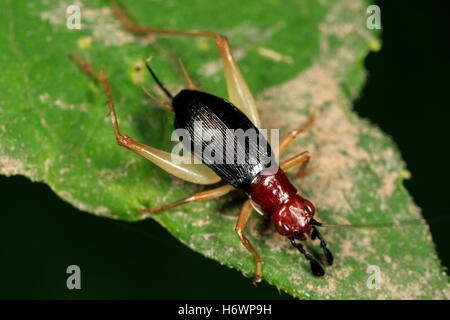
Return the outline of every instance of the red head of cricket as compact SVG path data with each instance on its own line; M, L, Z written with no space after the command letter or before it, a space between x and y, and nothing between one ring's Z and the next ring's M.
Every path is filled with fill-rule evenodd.
M304 238L303 234L310 234L312 229L311 223L315 212L314 205L308 200L297 194L297 190L289 181L283 171L279 168L275 174L266 174L260 173L252 183L248 191L249 196L255 206L260 212L271 217L272 222L279 233L291 239L298 239L300 240Z

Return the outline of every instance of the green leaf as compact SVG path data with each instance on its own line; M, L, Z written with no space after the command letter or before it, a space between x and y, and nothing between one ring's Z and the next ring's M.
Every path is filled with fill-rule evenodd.
M44 181L62 198L84 211L112 218L133 221L141 219L135 209L175 201L204 188L177 180L139 156L117 146L100 86L85 75L66 56L72 53L89 60L98 68L103 65L108 73L122 131L137 140L161 149L171 150L170 136L173 129L173 115L151 102L139 88L144 85L154 92L159 92L144 69L136 70L150 56L158 74L174 92L185 85L176 59L181 56L188 71L203 90L226 97L226 88L218 53L212 40L202 39L139 37L123 30L112 15L107 0L76 1L81 7L82 30L68 30L66 9L73 1L5 1L0 3L1 78L0 105L0 172L5 175L23 174L36 181ZM289 1L269 0L249 2L184 0L180 1L130 2L122 3L133 21L155 27L219 32L228 36L242 71L257 99L264 127L279 128L282 134L304 123L313 107L320 106L315 126L293 144L286 157L309 149L315 170L301 181L290 175L299 191L315 203L320 220L330 223L378 223L423 217L402 184L408 173L395 144L374 125L357 117L351 110L351 102L359 93L366 77L362 62L369 50L380 48L379 35L366 29L366 9L369 4L363 1ZM323 279L312 276L307 261L261 217L254 214L245 233L263 257L263 279L296 297L314 299L379 298L450 298L449 283L437 257L428 227L421 224L397 228L351 229L323 229L323 234L335 256L335 265L327 268ZM185 205L154 216L156 220L187 246L250 277L254 274L254 260L241 243L233 230L243 198L237 193L219 200ZM370 265L379 267L381 287L369 289L371 281Z

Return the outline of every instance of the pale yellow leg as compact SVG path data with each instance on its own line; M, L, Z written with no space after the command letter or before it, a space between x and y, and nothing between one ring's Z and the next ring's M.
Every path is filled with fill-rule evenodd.
M283 171L287 171L299 165L301 165L300 169L299 170L296 175L298 177L303 177L310 172L305 170L310 160L310 155L308 151L305 151L301 153L286 160L282 162L281 162L280 166Z
M279 148L279 157L287 149L298 135L308 130L313 124L315 120L315 116L317 112L317 108L314 108L311 113L309 118L306 124L299 128L292 130L284 137L280 143Z
M233 104L246 114L256 127L260 129L260 121L254 98L233 57L228 41L226 37L212 32L182 31L159 29L149 27L145 27L134 24L119 7L114 0L110 0L113 10L114 15L119 19L124 29L137 34L155 34L171 36L177 35L180 36L205 37L214 38L220 54L226 80L229 99Z
M160 211L168 210L186 203L193 202L198 202L212 199L220 197L236 189L230 185L225 185L220 187L193 194L189 197L174 202L169 204L163 205L158 207L143 209L139 209L138 212L148 213L149 214L154 213Z
M244 234L245 228L252 212L253 208L250 200L247 200L243 205L236 225L235 230L239 237L242 243L247 249L247 250L253 254L256 264L256 270L255 277L252 284L256 285L256 283L261 281L262 275L262 261L260 256L249 241Z
M101 82L104 88L110 110L110 113L115 134L118 144L144 157L170 174L183 180L199 184L213 184L219 182L220 178L210 168L203 164L187 163L183 163L183 157L173 154L145 145L134 140L128 136L120 133L110 86L105 71L102 69L101 73L96 72L92 67L90 63L82 60L72 55L68 57L76 62L82 70Z
M182 70L187 83L190 90L198 90L197 88L192 81L184 66L181 58L179 58L179 63Z
M163 101L150 93L150 92L143 87L142 86L143 91L153 100L157 103L159 104L166 109L173 112L173 107L171 103L164 101Z

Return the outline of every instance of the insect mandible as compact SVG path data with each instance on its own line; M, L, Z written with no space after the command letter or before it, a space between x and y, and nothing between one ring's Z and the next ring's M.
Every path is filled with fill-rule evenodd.
M222 35L210 32L184 31L165 30L139 26L131 22L115 2L111 0L113 11L125 29L134 33L173 36L205 37L214 39L220 54L226 80L229 101L199 90L194 86L180 59L180 64L188 85L188 89L184 89L174 96L167 89L156 76L147 61L147 67L155 81L171 101L162 101L144 89L150 97L165 108L175 113L175 128L186 130L190 135L190 141L181 141L194 149L193 153L202 163L186 163L175 161L172 154L138 142L120 132L111 91L106 72L102 69L99 74L89 63L73 55L69 56L87 73L100 81L106 93L115 134L118 144L144 157L170 174L185 181L205 185L215 184L221 181L225 182L223 186L197 193L178 201L157 207L137 210L147 216L159 211L167 210L185 203L203 201L220 197L236 189L243 190L248 197L241 210L236 225L235 230L242 243L254 257L256 264L254 284L262 280L262 259L245 235L244 231L253 209L268 217L280 234L287 237L293 246L299 250L310 263L312 273L316 276L324 275L323 267L304 247L299 241L306 240L307 235L312 240L319 239L322 248L328 264L333 265L333 257L318 229L322 224L314 219L315 207L311 202L300 195L283 172L300 165L297 177L305 175L310 156L307 151L301 153L277 164L276 169L268 172L266 163L259 161L249 161L250 156L245 142L239 147L246 152L244 162L237 162L217 164L203 152L207 146L206 142L195 143L195 121L203 121L207 128L224 132L228 129L252 130L258 134L259 143L263 144L265 153L273 155L272 147L259 132L260 121L254 98L233 57L227 38ZM308 129L314 122L314 111L305 125L289 132L281 141L277 151L280 157L298 135Z

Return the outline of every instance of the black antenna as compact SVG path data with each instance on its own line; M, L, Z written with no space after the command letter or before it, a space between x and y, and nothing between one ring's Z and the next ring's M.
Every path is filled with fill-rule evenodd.
M150 61L148 60L147 59L146 64L147 68L151 74L153 78L158 85L167 96L172 100L173 100L173 96L172 95L168 90L161 82L157 77L153 71L150 66Z

